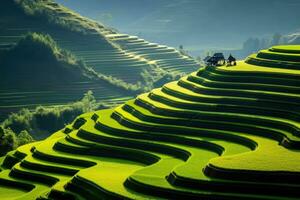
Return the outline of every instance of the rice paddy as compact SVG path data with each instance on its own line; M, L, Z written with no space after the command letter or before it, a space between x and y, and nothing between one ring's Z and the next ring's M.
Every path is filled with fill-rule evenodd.
M268 67L258 54L249 56L245 61L239 61L235 67L204 67L182 78L178 81L166 84L162 87L140 95L112 109L101 110L79 116L74 122L45 140L20 147L3 158L0 175L0 185L1 191L9 188L3 198L16 199L129 199L250 199L294 200L299 199L300 151L299 118L300 100L300 87L299 70L283 65L295 59L280 55L286 53L298 57L297 46L272 47L262 52L273 51L268 58ZM251 59L257 59L255 64L251 64Z

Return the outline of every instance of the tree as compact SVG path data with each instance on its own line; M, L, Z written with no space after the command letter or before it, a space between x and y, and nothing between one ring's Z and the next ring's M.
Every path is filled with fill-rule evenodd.
M180 51L184 50L183 49L183 45L180 45L179 48Z
M84 105L84 112L90 112L95 110L97 106L95 96L94 98L93 92L89 90L87 93L85 93L83 98L82 101Z
M2 124L5 129L11 129L13 132L18 134L19 133L23 130L30 130L30 122L32 119L32 113L27 109L23 109L18 112L19 113L14 113L9 116Z
M8 152L16 148L17 144L17 140L14 132L10 129L4 129L2 126L0 129L0 156L2 156L6 154Z
M23 130L23 132L22 130L18 136L17 135L18 146L20 146L34 141L34 140L30 134L25 130Z
M184 49L183 45L180 45L179 47L179 51L182 55L189 56L187 51L185 50Z

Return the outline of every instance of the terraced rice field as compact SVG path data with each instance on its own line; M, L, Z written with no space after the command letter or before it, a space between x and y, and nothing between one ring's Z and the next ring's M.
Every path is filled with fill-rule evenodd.
M176 50L172 48L151 43L142 39L136 37L118 33L100 24L95 28L90 30L86 30L86 34L75 32L41 20L39 16L26 16L21 9L16 7L12 0L5 1L0 9L0 50L7 49L18 42L25 33L32 32L38 32L50 35L56 42L59 46L72 52L74 55L83 60L96 71L102 74L119 79L127 83L136 84L139 82L144 83L142 73L147 70L152 77L163 71L181 73L189 73L198 69L200 65L194 60L182 55ZM86 91L82 88L88 89L92 88L98 100L119 103L121 99L128 99L128 92L119 90L107 84L99 84L97 87L93 81L90 84L86 83L77 87L78 83L74 83L74 86L68 86L62 91L61 86L51 86L51 88L42 92L34 90L29 91L25 91L27 95L25 96L23 90L21 91L16 88L1 88L0 95L0 112L7 113L15 111L21 107L30 107L33 105L56 105L78 100ZM76 14L72 14L69 10L51 1L44 1L44 6L50 10L55 10L57 17L68 17L72 20L91 24L95 22Z
M125 95L124 91L117 88L112 89L109 85L102 82L84 81L86 82L74 82L69 84L59 85L51 85L28 89L20 89L12 87L0 88L0 109L1 113L0 117L0 121L5 118L8 114L12 112L16 112L23 108L33 109L40 105L52 107L80 100L83 96L83 94L90 90L92 91L95 98L99 101L108 105L113 105L120 104L129 99L133 97L129 95Z
M110 34L106 35L107 38L118 45L127 52L131 54L137 55L147 60L151 63L155 64L164 70L171 72L184 73L195 71L199 66L195 61L195 60L186 56L180 55L180 53L175 49L164 45L160 45L155 43L151 43L135 36L131 36L126 34L121 34L115 33L117 34Z
M0 194L1 199L89 199L247 199L294 200L299 199L300 191L300 137L299 133L300 87L300 70L282 67L286 57L282 56L282 60L269 58L267 63L273 63L274 67L264 66L265 62L258 62L254 65L249 63L249 59L256 58L252 55L245 61L240 61L235 67L203 68L182 78L178 81L169 83L148 93L143 94L113 109L102 110L80 116L71 124L43 141L25 145L10 153L2 160L0 179L0 191L8 191ZM286 53L300 58L300 46L279 46L263 52L271 52L277 58L284 51L290 51Z

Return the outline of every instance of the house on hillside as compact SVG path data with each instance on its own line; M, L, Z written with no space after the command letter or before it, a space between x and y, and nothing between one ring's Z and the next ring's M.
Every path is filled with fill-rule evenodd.
M236 58L235 58L230 54L227 60L227 66L235 66L236 64Z
M225 64L226 62L225 58L223 54L224 53L216 53L212 56L208 56L203 60L207 66L221 66Z

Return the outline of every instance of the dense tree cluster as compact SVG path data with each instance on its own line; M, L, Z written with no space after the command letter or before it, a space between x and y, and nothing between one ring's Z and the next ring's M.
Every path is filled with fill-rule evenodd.
M90 112L99 109L108 107L108 105L97 103L92 91L88 91L80 101L66 105L57 107L48 107L40 106L35 109L36 110L30 111L27 109L23 109L17 113L13 113L5 120L3 122L0 127L0 155L3 155L21 145L26 144L35 140L42 139L48 136L52 133L62 128L67 124L71 122L79 115L83 113Z

